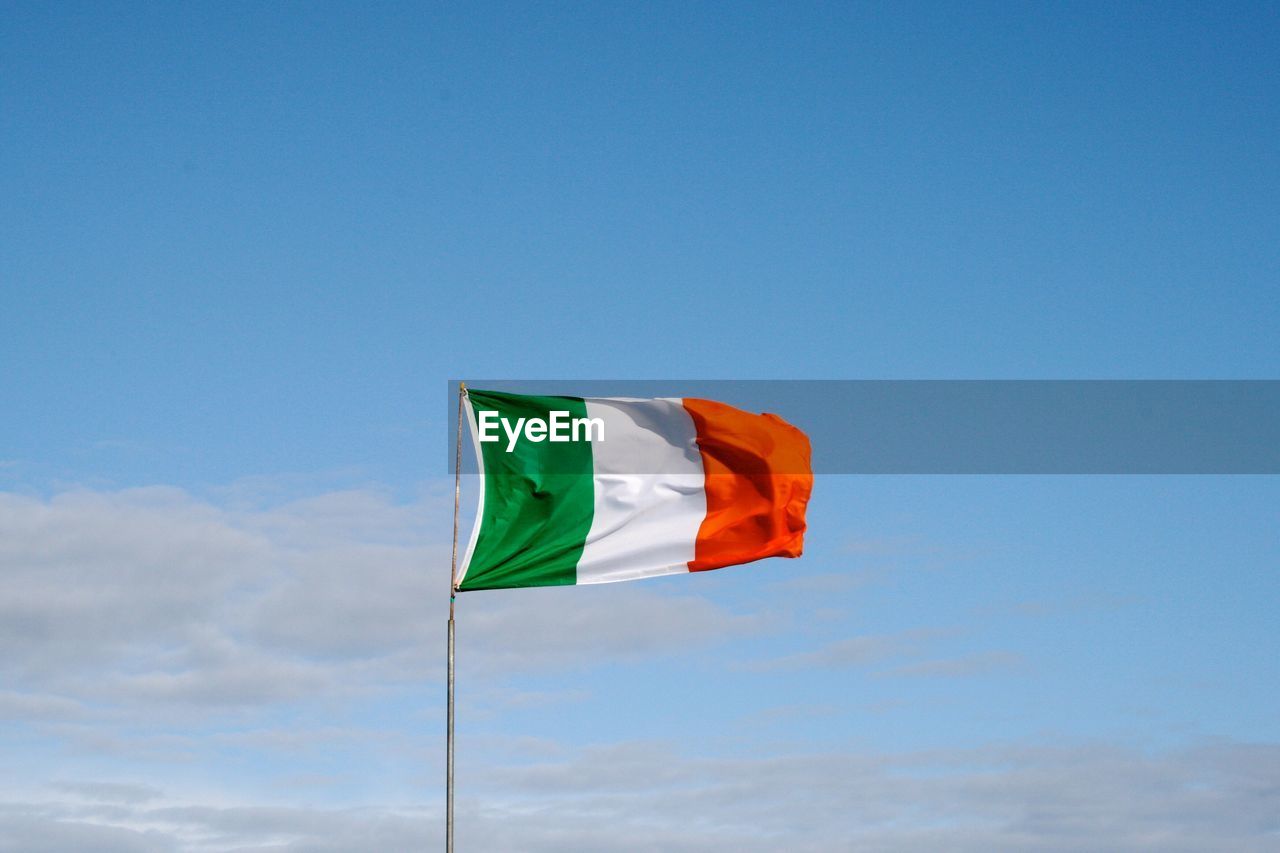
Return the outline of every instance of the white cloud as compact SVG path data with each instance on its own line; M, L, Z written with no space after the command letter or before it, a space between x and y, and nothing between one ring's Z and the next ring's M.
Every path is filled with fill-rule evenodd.
M997 650L907 664L890 669L880 674L888 676L923 677L937 677L954 678L1024 671L1027 667L1026 659L1021 654Z
M75 719L85 716L86 710L82 704L73 700L57 696L3 690L0 694L0 720L56 720Z
M0 716L70 719L86 708L171 707L227 709L420 684L442 676L450 502L444 496L401 505L375 490L345 490L256 509L242 498L233 508L218 506L177 489L157 487L116 492L74 491L46 499L0 492L0 641L6 650L0 669L10 688L0 695ZM755 616L736 614L698 597L661 595L643 588L574 589L574 607L559 606L566 590L526 590L466 594L459 598L459 659L471 674L487 677L593 665L622 658L668 653L764 629L767 624Z
M439 683L442 668L449 501L429 498L403 505L374 490L348 490L272 506L219 505L171 488L113 492L78 491L46 499L0 493L0 677L0 719L17 721L15 745L32 735L59 744L53 751L5 756L25 768L0 795L0 851L333 851L397 850L436 845L440 835L438 789L436 739L326 713L340 700ZM459 840L464 849L546 851L901 851L1259 851L1275 849L1280 827L1280 750L1271 744L1221 744L1155 755L1115 745L1001 746L947 752L699 755L651 742L575 747L527 737L493 750L476 741L460 769ZM473 716L582 701L587 694L509 678L688 652L689 648L778 630L778 615L737 612L693 595L671 595L658 585L470 593L459 597L459 655ZM1020 661L999 650L935 657L933 644L951 631L923 630L848 638L757 665L763 669L876 666L884 674L967 675L1016 666ZM209 755L281 756L275 793L228 802L217 778L199 781ZM319 787L348 802L342 768L353 757L403 774L379 792L420 792L417 800L367 808L323 808ZM41 758L53 752L64 760L40 779ZM120 770L107 779L73 771L80 766Z
M657 743L635 742L606 746L553 750L531 763L470 769L459 800L458 839L461 849L543 851L822 851L852 849L897 853L1005 851L1060 853L1078 850L1259 853L1274 850L1280 827L1280 747L1270 744L1220 743L1154 754L1111 744L1002 744L973 749L887 754L799 754L747 757L689 756ZM423 847L440 842L440 804L354 809L186 802L166 798L149 789L97 783L61 783L74 796L71 800L11 802L0 807L0 850L239 851L358 851Z
M921 654L933 639L956 634L954 630L938 628L920 628L891 634L861 635L834 641L813 650L743 664L744 669L756 671L794 670L810 668L842 668L868 666L899 658Z
M50 785L53 789L89 800L99 802L133 804L142 803L158 799L161 795L161 791L149 785L127 783L92 781L69 782L65 781L56 781Z

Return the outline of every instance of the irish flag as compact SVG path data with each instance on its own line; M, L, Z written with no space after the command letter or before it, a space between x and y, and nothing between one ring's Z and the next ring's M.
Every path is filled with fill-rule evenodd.
M806 508L812 488L809 441L802 432L775 415L749 413L722 403L692 398L635 399L534 396L467 389L466 413L480 468L481 491L475 527L455 581L458 590L600 583L714 569L775 556L798 557L802 552Z

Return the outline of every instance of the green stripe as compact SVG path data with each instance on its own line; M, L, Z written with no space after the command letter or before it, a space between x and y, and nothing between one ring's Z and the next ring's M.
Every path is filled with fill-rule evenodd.
M593 460L589 442L532 442L521 436L512 452L507 452L508 441L504 432L500 441L479 444L484 466L484 504L476 545L460 591L486 589L575 584L576 570L592 522L594 507ZM571 418L586 418L586 407L582 398L516 395L499 392L468 390L468 396L477 421L482 411L491 410L514 425L519 417L548 419L551 411L568 411Z

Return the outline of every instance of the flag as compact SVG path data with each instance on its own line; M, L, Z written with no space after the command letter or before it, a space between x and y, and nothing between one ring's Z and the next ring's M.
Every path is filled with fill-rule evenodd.
M722 403L692 398L629 399L534 396L467 389L466 412L480 470L480 494L476 523L455 583L460 591L502 588L600 583L719 568L774 556L797 557L802 553L806 508L812 488L809 442L805 434L775 415L749 413Z

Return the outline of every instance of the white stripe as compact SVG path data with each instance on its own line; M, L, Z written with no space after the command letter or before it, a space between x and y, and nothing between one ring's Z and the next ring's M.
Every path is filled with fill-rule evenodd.
M463 391L465 410L463 415L467 420L468 433L471 438L479 473L477 478L479 491L475 516L469 541L462 562L459 566L453 584L461 586L474 552L480 531L484 510L485 490L484 462L475 427L475 417L473 408L468 394Z
M594 516L577 569L577 584L619 581L688 571L688 562L694 559L697 533L706 514L705 480L694 424L679 399L632 400L605 398L586 398L587 417L604 421L604 440L592 442L594 477Z

